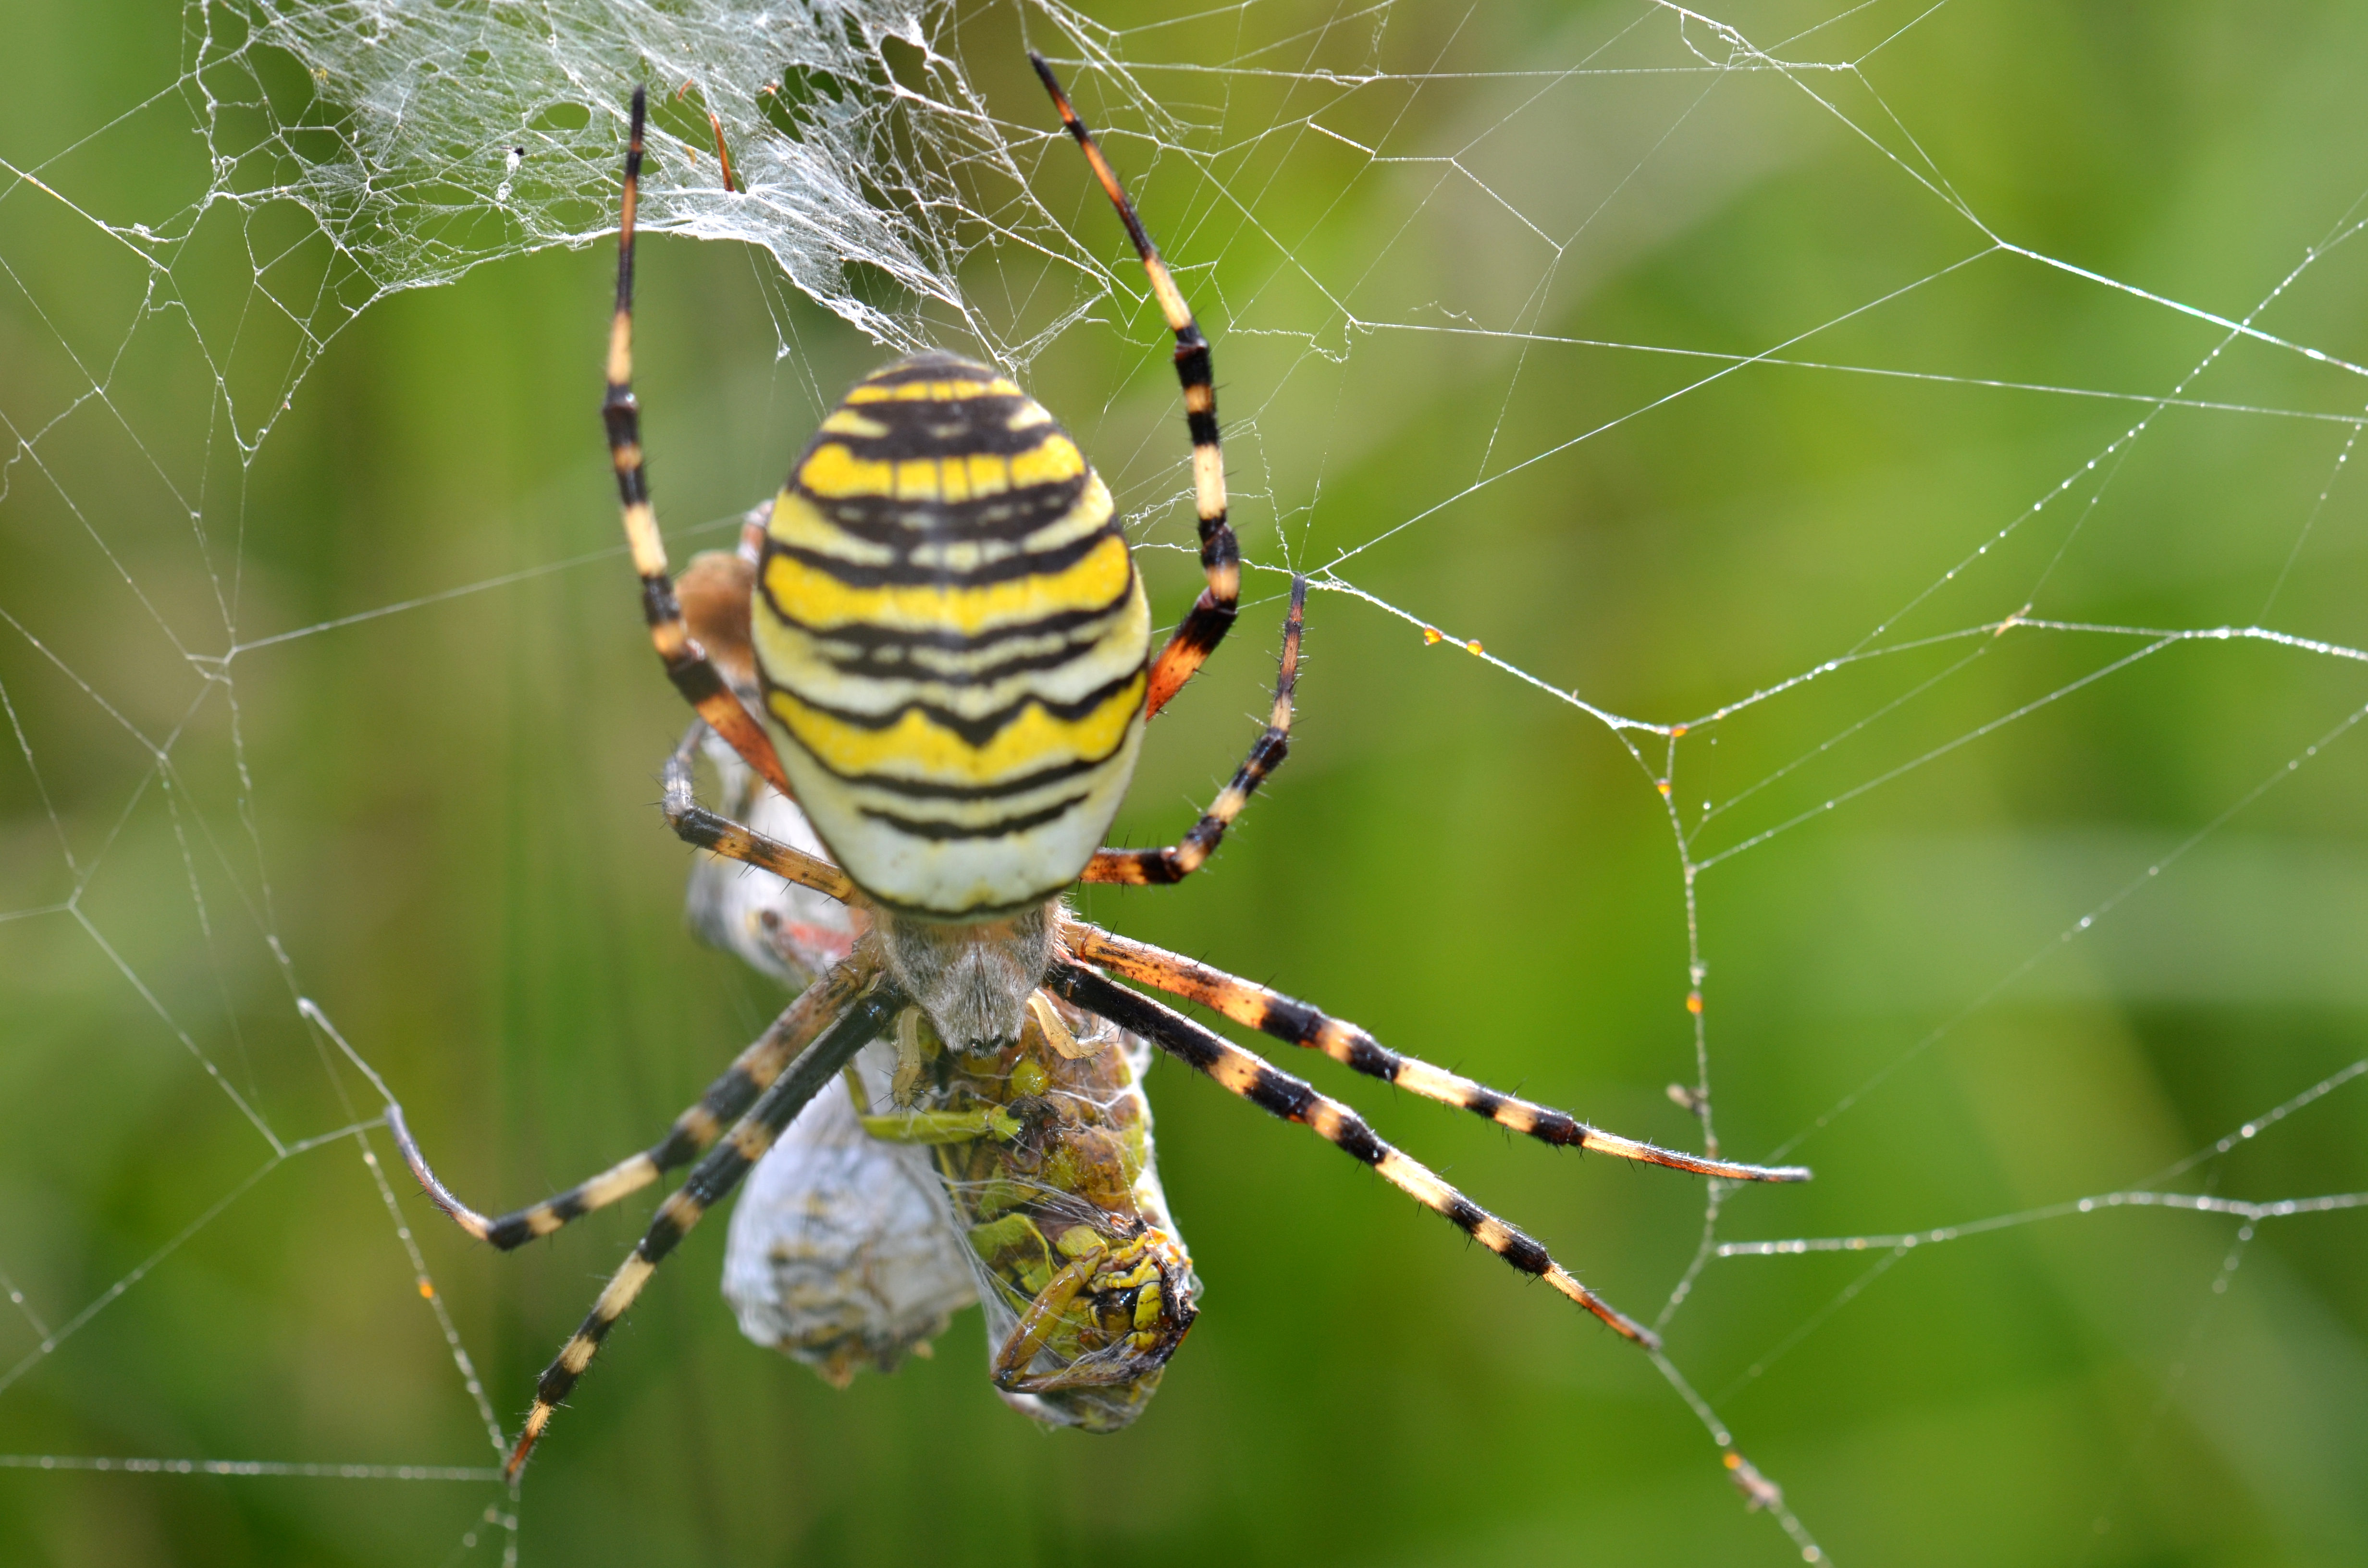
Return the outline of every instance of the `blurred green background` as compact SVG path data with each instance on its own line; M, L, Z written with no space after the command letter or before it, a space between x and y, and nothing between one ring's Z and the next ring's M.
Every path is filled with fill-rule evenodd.
M683 851L651 808L681 713L640 631L595 415L611 251L545 252L380 301L331 340L244 472L215 374L251 420L302 346L246 276L304 234L286 212L203 225L159 275L96 224L178 210L206 189L203 97L179 77L204 8L12 0L0 138L1 679L16 733L0 764L0 1454L485 1466L489 1445L356 1139L279 1162L224 1086L288 1142L375 1115L378 1099L295 1012L313 997L401 1098L448 1180L484 1208L519 1204L645 1144L782 1000L682 927ZM2368 645L2368 535L2351 452L2359 375L1988 244L1986 235L2237 319L2345 361L2368 360L2368 271L2347 225L2368 182L2368 10L2340 4L1968 4L1839 9L1753 3L1719 15L1772 54L1857 70L1738 68L1714 28L1637 6L1330 6L1281 0L1166 27L1149 6L1092 8L1190 134L1156 160L1114 80L1079 85L1213 335L1246 551L1339 578L1617 713L1691 720L1845 653L2029 616L2128 627L2253 625ZM1087 915L1316 999L1395 1044L1645 1138L1699 1141L1663 1085L1695 1076L1678 812L1696 859L1712 1087L1728 1153L1796 1145L1816 1183L1727 1199L1723 1239L1920 1231L2134 1186L2368 1053L2363 736L2305 751L2368 702L2358 663L2251 642L2183 644L2066 692L2143 642L2024 628L1857 663L1636 757L1585 714L1344 594L1316 596L1292 758L1210 869L1179 890L1087 894ZM1038 1433L992 1397L973 1317L928 1360L840 1392L739 1336L715 1290L723 1225L697 1232L612 1340L512 1501L491 1483L0 1470L0 1561L426 1564L518 1554L525 1562L1779 1562L1800 1551L1731 1490L1702 1426L1646 1361L1314 1141L1164 1065L1151 1074L1167 1189L1209 1288L1202 1317L1145 1420L1115 1438ZM1671 1355L1840 1563L2351 1563L2368 1556L2368 1213L2273 1221L2128 1210L2030 1224L1910 1253L1713 1260L1668 1325ZM683 551L719 543L876 349L737 247L658 239L644 251L640 379L658 504ZM1305 1060L1292 1062L1647 1318L1695 1256L1703 1194L1690 1179L1554 1154ZM504 1422L648 1214L632 1202L510 1257L469 1244L395 1172L388 1186ZM1060 336L1030 370L1156 547L1189 539L1180 425L1153 315L1116 304ZM1255 733L1281 609L1268 572L1234 641L1151 738L1121 838L1172 837ZM2368 1083L2354 1083L2169 1185L2251 1199L2368 1189ZM1011 10L986 7L944 36L997 115L1041 123ZM1092 255L1121 263L1118 230L1057 144L1039 192ZM1037 310L1038 258L989 247L965 276L1012 321ZM1187 554L1144 552L1163 619L1198 585ZM239 653L226 647L472 585L476 591ZM1693 385L1728 362L1602 345L1788 358ZM1425 74L1348 89L1321 72Z

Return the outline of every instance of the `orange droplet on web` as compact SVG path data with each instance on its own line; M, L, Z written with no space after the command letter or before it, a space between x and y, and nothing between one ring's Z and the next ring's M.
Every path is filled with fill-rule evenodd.
M434 1288L431 1282L423 1278L418 1282L417 1288L422 1300L433 1300L435 1295Z
M1474 655L1480 655L1485 652L1481 643L1478 640L1472 640L1464 642L1463 646L1467 652Z
M1690 991L1686 1004L1689 1013L1698 1017L1703 1013L1703 998L1699 989Z
M1689 725L1680 723L1673 727L1669 733L1672 739L1681 738L1689 732Z
M1670 781L1663 779L1656 781L1656 787L1659 793L1666 799L1670 795L1672 788Z
M1425 626L1421 631L1427 645L1434 645L1444 640L1444 634L1433 627Z

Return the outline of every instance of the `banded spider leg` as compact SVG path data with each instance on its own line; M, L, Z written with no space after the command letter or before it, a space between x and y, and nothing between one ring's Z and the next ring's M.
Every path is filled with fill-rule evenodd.
M463 1203L435 1174L408 1127L400 1105L389 1105L389 1128L409 1168L434 1202L467 1233L503 1251L512 1250L643 1188L700 1153L780 1078L783 1070L875 980L879 962L862 952L807 989L709 1087L699 1101L677 1117L666 1139L605 1171L541 1202L493 1219Z
M888 1027L906 1002L893 985L875 979L872 988L838 1014L742 1116L723 1142L703 1157L683 1184L661 1204L643 1237L614 1275L574 1335L538 1381L536 1400L504 1467L511 1480L520 1472L560 1403L565 1399L612 1328L635 1300L659 1265L709 1210L733 1191L798 1113L860 1049Z
M1048 987L1080 1006L1143 1036L1237 1096L1284 1120L1300 1123L1376 1172L1416 1201L1440 1213L1516 1269L1544 1280L1624 1337L1648 1349L1659 1349L1658 1335L1611 1306L1555 1261L1543 1244L1476 1205L1430 1170L1382 1140L1354 1110L1172 1010L1074 962L1063 962L1048 977Z
M1555 1146L1567 1146L1725 1180L1780 1183L1808 1181L1813 1173L1804 1166L1765 1166L1703 1158L1596 1129L1564 1111L1528 1102L1383 1046L1367 1031L1293 998L1149 944L1129 939L1074 919L1063 926L1063 937L1073 956L1153 988L1199 1003L1235 1021L1292 1044L1318 1051L1355 1071L1430 1099L1473 1112L1505 1127Z

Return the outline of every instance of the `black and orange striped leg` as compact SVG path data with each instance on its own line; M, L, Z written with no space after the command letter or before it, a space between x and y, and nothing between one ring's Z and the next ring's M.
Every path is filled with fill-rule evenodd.
M623 525L634 567L641 579L644 612L654 646L673 683L705 722L765 779L784 795L792 794L769 738L714 666L686 624L649 496L632 380L632 300L635 223L646 111L645 90L636 86L632 102L631 134L623 177L616 298L608 354L603 416L620 493Z
M388 1126L407 1165L432 1200L467 1233L505 1252L557 1231L567 1223L630 1195L694 1158L779 1078L785 1066L871 984L878 971L877 959L859 954L814 983L709 1086L699 1102L678 1116L667 1136L657 1144L544 1201L499 1217L487 1217L466 1205L442 1183L427 1162L398 1106L388 1108Z
M1175 338L1174 361L1182 390L1190 437L1201 558L1207 585L1150 667L1145 718L1156 717L1223 641L1237 615L1240 574L1238 543L1227 519L1227 503L1210 347L1111 165L1070 103L1048 62L1031 51L1029 56L1063 120L1120 217L1147 274L1154 295Z
M1657 1335L1609 1304L1554 1259L1543 1244L1485 1210L1425 1166L1379 1138L1354 1110L1172 1010L1074 962L1056 962L1047 977L1047 987L1081 1007L1151 1041L1234 1093L1284 1120L1300 1123L1365 1165L1415 1200L1447 1218L1469 1236L1522 1273L1540 1278L1624 1337L1650 1350L1661 1347Z
M845 903L855 898L855 886L844 872L825 859L761 834L697 803L692 768L704 722L693 726L670 757L664 772L663 810L669 827L684 841L713 854L763 869Z
M1071 919L1062 926L1063 941L1073 956L1144 985L1199 1003L1229 1018L1293 1045L1316 1050L1353 1070L1429 1099L1467 1110L1544 1142L1727 1180L1796 1183L1812 1178L1805 1166L1762 1166L1702 1157L1603 1131L1557 1109L1534 1104L1384 1047L1364 1029L1293 998L1169 951Z
M1101 849L1094 855L1080 876L1081 882L1161 886L1178 881L1202 867L1262 781L1279 767L1287 756L1308 579L1295 575L1286 619L1275 694L1268 724L1228 785L1184 837L1173 846L1143 850Z
M701 1160L683 1185L662 1204L644 1235L609 1283L574 1336L539 1381L536 1401L506 1463L506 1476L515 1480L547 1427L556 1406L565 1399L618 1320L629 1309L657 1267L710 1210L734 1189L802 1108L857 1051L890 1024L907 1000L892 986L883 985L859 998L789 1065L733 1128L729 1136Z

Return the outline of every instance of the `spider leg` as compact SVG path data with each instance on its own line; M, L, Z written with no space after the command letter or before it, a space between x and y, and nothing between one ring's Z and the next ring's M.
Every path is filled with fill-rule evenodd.
M664 772L664 812L670 828L686 842L722 857L768 870L792 883L810 888L846 903L856 896L855 886L843 871L826 860L752 830L699 804L693 788L693 764L701 726L694 725L669 758Z
M1067 130L1082 151L1133 244L1165 319L1176 340L1174 361L1183 393L1190 437L1201 556L1207 585L1151 665L1145 719L1156 716L1219 645L1236 617L1239 588L1239 554L1236 538L1227 520L1227 503L1209 346L1110 165L1072 107L1048 62L1031 51L1029 57Z
M1213 852L1257 788L1286 758L1308 580L1300 574L1294 578L1286 620L1274 700L1267 726L1230 782L1190 830L1174 846L1145 850L1102 849L1095 854L1080 876L1082 882L1145 885L1175 883L1199 869Z
M784 795L793 795L769 738L724 680L687 626L649 497L635 396L632 389L632 290L635 224L645 116L645 89L637 86L632 98L631 136L623 176L616 301L608 354L603 416L620 493L623 524L635 570L641 578L644 613L653 643L671 680L701 718L765 778Z
M1470 1079L1385 1048L1357 1025L1328 1017L1315 1006L1172 952L1070 919L1063 927L1063 939L1074 956L1158 990L1200 1003L1234 1020L1292 1044L1317 1050L1351 1069L1428 1098L1474 1112L1504 1127L1556 1146L1571 1146L1634 1161L1734 1181L1795 1182L1811 1179L1808 1167L1752 1165L1696 1156L1598 1130L1562 1111L1508 1096Z
M730 1193L815 1093L907 1005L902 994L884 984L857 1000L778 1077L734 1127L728 1138L701 1160L682 1186L661 1204L646 1233L608 1284L577 1331L539 1381L536 1400L505 1466L506 1476L515 1480L547 1427L557 1404L566 1397L617 1321L629 1309L659 1264L713 1206Z
M1613 1308L1554 1259L1543 1244L1480 1208L1433 1172L1379 1138L1355 1111L1160 1004L1070 961L1055 962L1045 984L1071 1002L1156 1043L1231 1092L1282 1119L1304 1124L1420 1203L1440 1214L1516 1269L1543 1280L1624 1337L1650 1350L1661 1346L1657 1335Z
M470 1235L507 1252L620 1199L685 1164L712 1143L723 1127L741 1116L799 1053L871 983L879 967L873 959L845 962L811 986L708 1087L699 1102L679 1115L666 1137L655 1145L563 1192L532 1206L492 1219L465 1205L433 1173L396 1104L388 1108L388 1126L406 1163L433 1202Z

